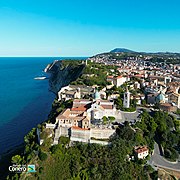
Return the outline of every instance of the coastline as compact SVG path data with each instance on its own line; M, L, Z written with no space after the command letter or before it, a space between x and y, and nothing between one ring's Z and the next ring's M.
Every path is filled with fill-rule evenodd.
M8 57L4 58L0 57L1 65L0 71L1 75L1 84L3 85L1 88L0 103L2 107L0 111L0 154L4 153L16 146L24 142L24 137L30 130L33 127L45 120L47 117L51 108L51 104L54 98L54 94L48 90L49 86L48 80L46 81L37 81L33 78L41 74L42 74L42 70L46 67L48 63L53 61L53 57L42 58L30 57L29 58L25 57Z
M37 127L37 124L37 122L33 121L36 125L31 126L25 126L26 128L25 128L27 132L24 133L25 135L22 136L23 133L22 131L20 134L21 134L22 138L18 140L19 144L17 144L14 146L10 146L10 148L4 151L3 150L1 154L0 152L0 176L2 179L6 179L9 173L9 166L12 165L11 160L13 156L19 154L23 154L24 152L25 144L24 140L24 136L34 127ZM48 112L43 115L41 113L43 112L39 112L40 113L42 117L39 119L44 119L39 122L38 123L38 124L41 123L40 124L44 122L48 117L51 109L51 105L49 102L49 101L53 102L55 98L54 93L51 93L53 92L49 90L49 84L48 82L47 92L44 94L52 94L48 96L50 97L45 99L47 100L44 103L44 108L42 108L42 110L49 107L49 108ZM33 107L34 107L33 104L36 104L36 101L33 101L30 103L25 107L24 108L17 117L16 116L12 122L15 120L15 124L18 123L19 119L24 113L27 114L27 109L32 106ZM33 125L31 121L27 121L29 125ZM32 111L36 114L38 114L38 109L37 108L36 112ZM42 103L41 103L37 106L42 107ZM11 123L6 124L5 126L9 126ZM4 124L0 129L2 128L4 129ZM40 98L43 96L41 95L38 97ZM27 127L29 128L29 130L28 131ZM16 135L19 135L19 132L18 134ZM2 145L1 148L3 148ZM20 142L21 141L23 142Z
M47 139L53 137L57 137L55 136L49 136L47 135L54 132L43 131L44 129L43 125L44 127L46 121L45 118L42 124L37 126L42 133L43 130L42 136L39 136L39 133L36 132L36 128L33 128L31 132L28 135L28 139L26 136L25 141L27 146L24 149L24 153L23 150L23 146L18 148L20 148L21 157L18 158L25 159L23 162L35 164L35 166L37 162L37 174L35 174L35 177L48 177L45 172L49 173L50 172L46 169L40 170L50 164L51 166L51 163L49 163L49 159L54 157L53 154L56 154L58 158L57 159L58 163L61 158L62 158L60 153L56 153L56 148L60 150L63 147L67 149L68 149L65 145L66 142L62 142L66 140L67 139L58 139L61 141L52 144L60 144L60 146L55 146L51 149L52 145L51 141L46 141ZM115 143L119 142L121 144L125 143L124 144L122 148L122 149L126 149L128 151L123 155L125 156L121 158L122 160L121 164L116 164L117 160L113 161L115 162L115 166L119 167L122 163L128 164L127 154L131 153L133 156L135 149L138 146L134 146L135 143L140 144L139 140L135 139L134 136L136 132L135 131L129 123L123 123L125 124L118 127L123 129L123 131L121 132L116 131L117 135L113 140L115 141L110 143ZM69 69L69 65L63 68L59 69L57 65L55 70L58 70L52 72L54 76L54 80L53 78L51 89L55 86L57 90L61 90L57 88L59 87L62 88L65 83L64 79L70 81L72 80L72 76L69 76L70 72L76 73L75 68L73 68ZM147 135L147 141L145 141L144 146L140 146L140 148L145 147L149 149L149 155L153 147L154 139L156 130L151 136ZM55 109L54 113L55 112L59 114L63 111L63 108L68 108L66 107L61 107L61 103L62 102L56 101L52 106L51 110ZM143 112L145 117L147 117L147 119L152 117L152 120L156 126L156 123L152 116L148 113ZM133 138L129 139L123 134L127 132L132 132L132 137ZM133 163L137 163L137 167L139 165L139 167L145 167L141 165L144 164L145 166L146 161L140 162L139 163L138 160ZM45 141L44 142L41 147L41 141L37 142L37 136L41 138L38 139L42 139ZM53 113L53 116L48 118L48 121L54 120L54 118L57 114ZM118 150L117 146L114 146L114 150L112 151L112 155L114 155L114 153L117 149L120 153L121 151L122 150ZM71 158L68 159L70 159L69 164L67 164L67 171L71 172L68 168L71 169L69 165L71 162ZM47 168L52 170L49 171L54 173L54 166L51 167L53 168L49 167ZM142 128L137 126L138 130L142 130L141 135L146 129L140 129ZM150 172L151 169L146 172L152 175L156 171ZM7 152L7 157L11 157L13 153L13 152L8 154ZM13 161L17 163L17 164L22 162L22 160L20 161ZM62 163L63 161L58 164L64 166L65 163ZM28 175L23 175L22 178L23 180ZM146 173L143 173L139 175L141 175L145 177ZM63 72L66 72L67 76L66 75L62 76ZM88 167L91 172L91 164L89 164L90 166ZM56 111L55 107L59 107L58 111ZM121 157L121 155L117 154L117 158ZM147 121L147 129L149 126L150 126ZM78 154L76 151L73 154L73 155ZM144 122L140 124L146 125L146 121L145 124ZM98 162L96 166L100 166ZM137 172L139 171L138 167L136 170ZM127 143L132 142L131 145ZM70 150L70 155L72 155L72 153ZM89 157L88 153L87 155L87 159ZM77 81L82 78L81 76ZM99 72L99 68L95 68L98 70ZM65 106L68 104L62 104ZM26 148L30 146L30 149ZM127 174L129 174L129 171L127 171ZM86 149L87 151L87 147L84 146ZM110 115L109 117L108 115L109 119L110 121ZM128 144L130 146L125 146ZM80 155L82 153L79 153L79 157ZM140 170L143 172L142 170L146 170L144 169ZM105 160L106 163L106 157L104 160ZM12 175L9 172L10 176ZM110 149L108 149L109 153ZM112 172L114 172L113 170L112 168ZM29 157L30 155L30 158L26 158ZM167 113L166 116L168 116ZM71 71L68 70L70 69ZM82 71L85 72L87 71ZM130 112L133 113L135 112ZM96 140L98 139L97 137ZM120 140L122 141L117 141ZM96 142L91 142L94 143ZM19 176L21 175L16 175Z
M53 80L50 78L57 78L58 82L53 82L54 84L49 85L48 91L51 92L51 93L53 97L51 104L49 104L50 108L48 112L48 114L46 114L46 118L40 122L38 123L41 124L44 122L46 122L51 112L52 108L52 104L54 101L57 95L58 94L53 91L54 86L58 85L58 89L59 87L60 89L68 83L68 84L72 81L74 80L74 76L72 77L70 73L69 75L69 71L73 70L75 74L77 71L75 78L78 78L82 71L84 66L80 65L81 69L79 70L77 65L76 69L74 66L74 68L70 66L65 67L63 70L59 70L57 71L58 67L57 69L58 66L54 66L57 68L56 71L52 70L48 71L48 69L46 66L46 73L50 74L50 76L49 81ZM0 168L0 177L6 178L9 174L9 172L8 167L12 164L11 161L12 156L17 155L17 154L22 155L24 152L25 143L23 140L23 143L21 143L4 152L1 154L0 155L0 163L3 164L4 164L4 166ZM34 127L37 127L38 124L31 127L25 135ZM63 74L62 76L60 75ZM57 86L56 89L57 91ZM67 73L64 73L65 72Z
M71 80L71 77L66 78L67 75L69 70L68 68L61 72L61 71L58 72L57 70L58 69L55 65L57 61L52 61L52 63L48 63L43 70L47 74L49 78L48 77L47 91L46 91L28 104L20 111L18 115L14 117L11 121L1 126L0 127L0 136L1 146L0 157L5 155L6 154L7 154L20 145L24 143L24 136L33 128L47 120L49 115L51 111L52 104L54 100L57 95L54 90L55 85L59 83L60 87L59 85L58 89L67 84L65 84L67 80ZM59 78L61 82L53 82L50 87L50 81L53 75L57 74L56 73L60 73L57 79ZM40 104L36 102L38 100L36 99L41 99ZM13 132L18 131L19 133L14 134L13 135L12 130ZM57 68L56 71L55 73L54 69L55 66ZM43 113L45 108L47 112ZM44 85L40 88L44 88L45 86ZM5 131L5 129L7 129L10 131ZM33 117L32 115L31 111L32 113L33 111ZM66 76L65 74L64 72L66 72Z

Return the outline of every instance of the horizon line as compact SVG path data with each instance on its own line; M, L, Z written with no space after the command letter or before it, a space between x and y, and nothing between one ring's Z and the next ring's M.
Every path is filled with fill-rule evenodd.
M92 56L0 56L0 58L8 58L12 57L13 59L13 57L16 58L14 57L21 58L34 58L32 57L37 58L39 57L40 58L46 57L47 59L47 57L52 58L57 58L55 57L60 58L77 58L75 57L80 58L87 58Z

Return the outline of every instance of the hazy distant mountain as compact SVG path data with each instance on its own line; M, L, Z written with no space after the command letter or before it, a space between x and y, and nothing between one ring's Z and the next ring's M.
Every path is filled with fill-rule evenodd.
M136 52L128 49L122 48L116 48L110 51L111 52L115 52L113 53L117 52L121 53L124 52L128 53L132 52Z

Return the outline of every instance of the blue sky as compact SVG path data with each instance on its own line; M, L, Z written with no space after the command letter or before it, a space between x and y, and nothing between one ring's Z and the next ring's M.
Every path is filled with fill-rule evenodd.
M14 0L0 0L0 56L91 56L95 54L112 50L113 48L120 47L128 48L137 51L144 51L148 52L165 51L180 52L180 15L179 11L180 5L180 1L176 0L166 1L168 0L138 0L134 1L126 0L114 0L108 1L104 0L92 0L90 1L84 0Z

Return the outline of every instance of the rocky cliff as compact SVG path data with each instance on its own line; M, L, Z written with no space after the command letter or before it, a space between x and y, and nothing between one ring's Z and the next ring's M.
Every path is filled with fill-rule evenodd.
M69 85L70 82L74 81L81 75L83 70L85 66L85 64L79 63L72 63L74 62L67 63L63 63L63 61L55 61L53 64L48 67L47 72L48 73L52 74L51 75L49 79L50 91L54 92L56 95L60 89L65 86Z

